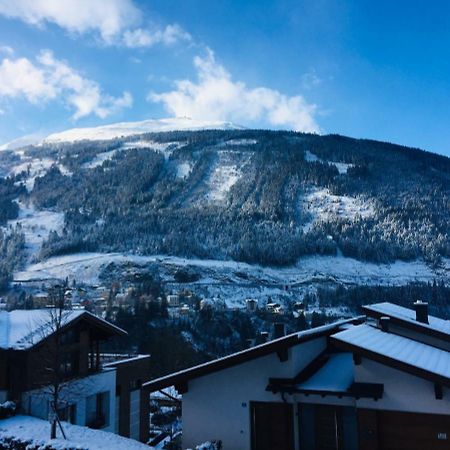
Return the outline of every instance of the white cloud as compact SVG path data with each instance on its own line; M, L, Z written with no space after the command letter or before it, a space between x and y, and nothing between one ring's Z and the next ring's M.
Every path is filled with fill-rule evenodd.
M115 36L124 29L140 21L140 11L136 8L131 0L45 0L0 0L0 13L6 17L19 19L31 25L42 26L47 22L52 23L73 33L98 32L105 42L112 42Z
M101 118L104 118L121 108L132 106L132 97L127 91L120 97L113 97L103 93L98 83L83 76L66 63L55 58L50 51L46 50L39 53L35 63L26 58L9 59L5 57L0 65L0 97L8 97L12 98L23 97L32 103L58 99L62 99L70 108L74 109L73 118L78 119L87 115L94 114Z
M5 110L4 110L0 108L0 115L4 115L5 114Z
M125 31L123 38L124 45L131 48L146 47L150 47L157 44L171 45L179 41L183 40L187 41L191 40L191 36L180 27L177 25L167 25L164 29L151 31L147 29L137 28L139 29Z
M162 93L151 93L147 96L149 101L162 103L167 111L177 117L186 116L195 119L225 120L238 122L245 125L266 123L271 126L291 129L307 132L318 132L320 129L315 119L317 109L316 105L308 103L301 95L288 96L276 90L265 87L250 88L240 81L234 81L229 73L223 66L216 62L213 52L209 50L206 57L195 57L194 62L197 72L197 81L180 80L175 83L175 89L171 91Z
M180 40L190 39L189 34L176 24L169 25L162 29L155 27L151 29L145 29L140 26L142 22L142 13L132 0L12 0L0 0L0 14L9 18L21 20L32 25L42 27L47 23L53 23L73 34L93 33L98 35L106 45L124 45L130 47L148 47L160 43L168 45Z

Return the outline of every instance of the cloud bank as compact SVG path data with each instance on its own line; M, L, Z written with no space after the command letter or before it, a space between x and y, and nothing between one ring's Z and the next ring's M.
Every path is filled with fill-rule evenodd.
M181 40L190 40L190 35L175 24L169 25L162 29L154 26L142 29L142 13L132 0L12 0L0 0L0 14L11 19L17 19L34 26L42 27L49 23L54 24L74 35L79 35L87 33L95 33L105 45L123 45L129 47L149 47L160 43L169 45Z
M93 114L103 119L121 108L131 107L133 101L130 93L125 92L119 97L113 97L104 93L98 83L83 76L66 63L55 58L51 51L44 50L37 56L35 63L26 58L4 58L0 64L0 98L23 98L32 103L44 102L62 98L66 105L74 111L72 116L74 120Z
M236 122L246 125L257 124L262 122L274 127L287 128L305 132L319 132L320 130L315 118L317 111L316 105L308 103L301 95L288 96L276 90L265 87L250 88L240 81L234 81L228 71L215 60L214 54L210 49L205 57L194 57L194 63L197 73L197 81L192 81L187 79L176 81L174 90L161 93L150 93L147 98L151 102L161 103L168 112L177 117L189 117L193 119L223 120Z

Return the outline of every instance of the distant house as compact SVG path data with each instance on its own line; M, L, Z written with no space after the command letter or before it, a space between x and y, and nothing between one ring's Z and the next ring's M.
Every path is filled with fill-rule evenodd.
M128 357L124 359L123 355L110 355L106 364L102 364L107 356L100 353L100 343L127 333L123 330L83 310L64 311L61 326L55 331L50 310L32 310L0 311L0 403L9 400L17 402L20 413L47 420L54 413L53 396L56 373L60 374L59 401L56 408L60 419L71 423L109 431L144 441L148 439L148 401L141 401L141 385L149 372L149 356Z
M427 304L416 303L413 310L388 303L364 307L367 315L288 335L217 360L157 379L145 384L144 388L151 392L173 385L182 394L183 428L183 449L192 448L200 442L220 440L226 450L399 450L450 449L450 322L428 315Z

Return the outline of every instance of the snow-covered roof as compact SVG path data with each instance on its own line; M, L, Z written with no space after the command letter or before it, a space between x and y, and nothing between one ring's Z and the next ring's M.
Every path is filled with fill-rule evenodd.
M32 347L50 335L55 331L55 322L52 318L52 309L40 309L38 310L15 310L10 312L0 311L0 348L7 349L24 350ZM105 324L109 327L112 327L122 334L126 332L84 310L68 310L63 312L61 320L61 326L64 326L72 322L81 316L85 316Z
M411 324L446 334L450 336L450 321L429 315L428 316L429 325L416 320L416 314L415 310L411 309L387 302L377 303L378 304L367 305L363 307L365 311L369 313L372 312L378 315L389 316L389 317L398 319Z
M80 448L92 450L110 450L115 449L138 450L148 450L152 448L137 441L123 437L113 433L70 424L66 423L62 423L67 439L63 440L59 428L57 431L57 439L51 440L48 437L50 428L48 421L28 416L16 416L0 421L0 443L3 438L12 437L26 441L31 441L41 448L47 448L46 445L51 445L51 448L63 450L69 448Z
M404 337L387 332L366 324L352 326L348 329L337 333L332 336L331 340L346 344L351 347L361 349L367 353L384 360L389 360L398 362L401 367L412 367L429 374L433 374L446 379L450 382L450 353L432 346Z
M337 354L332 354L327 362L316 372L308 379L295 387L300 390L314 391L321 392L327 391L332 392L344 392L348 391L354 380L353 363L353 357L351 353L339 353Z
M321 337L329 336L340 329L343 326L350 323L358 323L363 319L363 315L350 319L344 319L333 323L291 334L224 357L195 366L145 383L143 387L152 392L193 379L237 365L264 356L295 346L307 341Z

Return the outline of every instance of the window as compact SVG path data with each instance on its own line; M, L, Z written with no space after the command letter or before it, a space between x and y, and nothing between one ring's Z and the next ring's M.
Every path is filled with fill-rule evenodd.
M86 402L86 425L91 428L100 429L105 427L109 425L109 417L110 395L109 390L105 392L99 393L87 397Z
M67 404L69 405L60 406L57 411L59 420L68 422L72 424L76 424L76 404Z
M74 375L78 373L79 369L79 351L74 351L76 352L71 352L63 353L61 357L60 370L61 374L69 377Z

